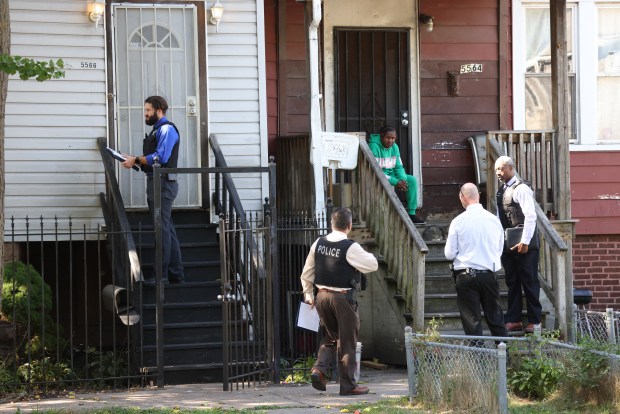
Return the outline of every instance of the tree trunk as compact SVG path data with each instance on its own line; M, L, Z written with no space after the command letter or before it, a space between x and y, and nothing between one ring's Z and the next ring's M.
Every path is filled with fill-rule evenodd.
M5 106L7 94L8 80L8 75L0 70L0 312L2 308L2 297L1 293L4 273L4 229L5 173L4 134L5 118ZM9 0L0 0L0 54L10 54L10 29Z

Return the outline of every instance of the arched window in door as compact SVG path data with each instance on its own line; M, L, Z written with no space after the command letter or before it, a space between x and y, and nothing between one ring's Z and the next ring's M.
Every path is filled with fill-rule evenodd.
M150 22L138 28L129 36L129 49L162 49L181 50L182 48L178 37L169 27L157 22Z

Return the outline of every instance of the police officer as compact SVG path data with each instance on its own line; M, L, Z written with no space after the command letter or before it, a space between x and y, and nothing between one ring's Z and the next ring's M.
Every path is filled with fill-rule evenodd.
M144 100L144 108L145 124L153 127L151 132L145 135L143 143L143 155L139 156L123 155L126 159L122 164L124 168L131 168L135 165L140 167L146 173L147 179L147 201L150 213L154 219L153 194L153 164L157 161L165 168L177 168L180 137L177 127L165 117L168 107L166 100L160 96L150 96ZM173 203L178 193L178 183L175 176L171 174L161 178L161 221L162 243L162 280L163 284L172 283L183 283L184 277L180 246L171 216ZM155 277L144 279L146 285L155 285Z
M326 236L318 238L311 247L301 275L301 280L305 302L316 308L325 331L320 346L316 363L312 369L311 376L313 388L326 391L326 374L331 362L337 353L338 369L340 376L340 395L360 395L369 393L368 387L357 385L354 377L356 369L356 346L360 323L357 311L357 303L351 294L354 285L359 284L360 278L359 272L366 273L376 271L378 267L377 259L371 254L367 252L357 243L346 238L352 227L352 215L350 210L346 208L335 209L332 215L332 232ZM314 287L318 288L316 298L314 296Z
M525 294L528 324L524 329L525 333L533 333L536 327L540 327L542 307L539 299L540 291L540 284L538 278L539 250L539 243L536 231L536 214L533 193L530 187L516 176L513 160L507 156L500 156L495 163L495 171L498 178L504 185L500 187L496 196L498 209L498 215L504 229L523 225L523 231L521 241L513 246L505 246L502 256L502 264L505 270L508 289L508 307L505 316L506 327L508 331L523 331L522 320L522 301L521 288Z

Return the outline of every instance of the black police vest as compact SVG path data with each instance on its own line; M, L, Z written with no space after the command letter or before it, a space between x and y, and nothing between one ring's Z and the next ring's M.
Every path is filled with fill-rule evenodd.
M525 218L520 205L513 200L513 195L516 188L524 182L520 180L516 180L512 185L507 187L503 192L501 188L496 195L499 217L503 228L512 228L524 223Z
M164 168L176 168L178 160L178 152L180 140L180 134L178 129L171 121L167 121L153 129L150 133L145 135L143 142L143 154L146 155L156 152L158 143L157 134L158 129L165 125L171 125L176 131L179 136L179 138L173 148L167 163L160 165ZM148 173L153 171L152 166L142 164L141 167L142 171Z
M330 242L325 237L321 237L317 243L315 253L315 279L313 283L326 286L341 288L352 288L351 281L360 282L360 276L358 271L348 263L346 256L348 249L356 242L346 239L336 242Z

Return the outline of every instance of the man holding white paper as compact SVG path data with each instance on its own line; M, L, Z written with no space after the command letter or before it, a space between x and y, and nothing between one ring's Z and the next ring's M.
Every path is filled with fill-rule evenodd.
M316 240L311 248L301 275L301 280L305 301L312 306L316 306L321 322L325 329L325 334L321 341L316 363L312 369L311 375L312 385L316 390L326 391L326 374L336 352L340 377L340 395L362 395L368 393L368 388L357 384L354 377L356 369L356 347L360 324L357 312L357 302L353 299L352 290L357 288L361 282L361 274L377 271L378 263L374 255L365 251L358 243L348 240L347 236L352 228L352 214L348 208L339 208L334 211L331 217L333 232ZM316 299L314 295L314 286L317 290Z

